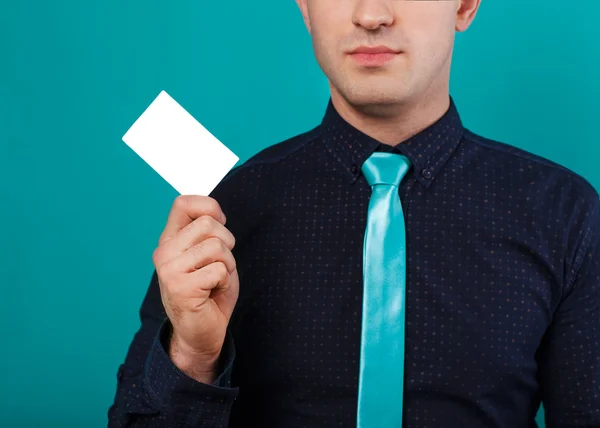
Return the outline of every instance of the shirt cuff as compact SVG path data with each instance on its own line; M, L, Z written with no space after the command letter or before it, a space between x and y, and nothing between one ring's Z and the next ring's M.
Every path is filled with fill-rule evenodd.
M170 336L171 324L167 318L161 326L153 344L145 366L146 375L145 379L147 388L152 396L162 408L171 409L184 409L192 403L204 402L229 407L237 396L240 388L231 388L231 374L235 357L235 349L231 333L227 330L219 365L221 369L219 375L212 384L202 383L188 376L175 365L165 350Z

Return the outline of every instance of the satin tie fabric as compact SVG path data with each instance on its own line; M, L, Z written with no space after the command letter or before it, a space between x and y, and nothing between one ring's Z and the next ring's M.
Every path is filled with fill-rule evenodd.
M375 152L366 160L361 169L372 190L368 211L363 254L363 303L358 394L357 428L400 428L402 424L404 368L406 265L405 225L398 186L410 167L410 162L405 156L392 153Z

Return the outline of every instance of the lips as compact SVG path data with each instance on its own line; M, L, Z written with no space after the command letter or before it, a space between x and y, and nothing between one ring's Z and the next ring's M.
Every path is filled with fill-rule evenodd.
M349 54L384 54L388 53L391 54L395 53L399 53L399 51L386 46L375 46L371 47L367 46L360 46L350 51Z
M389 61L393 60L400 52L387 46L375 46L371 47L367 46L360 46L347 53L348 55L360 65L367 67L378 67L383 65Z

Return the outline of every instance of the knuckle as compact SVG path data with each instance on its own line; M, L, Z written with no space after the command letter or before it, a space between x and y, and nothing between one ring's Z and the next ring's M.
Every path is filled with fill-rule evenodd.
M206 285L212 288L220 284L226 283L225 279L227 278L228 273L223 263L219 262L214 262L202 269L202 282L206 283Z
M204 215L206 216L199 217L197 220L199 229L204 233L206 233L210 231L213 227L213 223L211 218L212 217Z
M211 256L216 262L226 257L229 250L225 244L221 239L215 237L211 237L206 241L207 245L210 249Z
M188 205L188 201L186 195L180 195L175 198L175 199L173 203L173 208L179 211L185 211Z
M153 251L152 256L152 260L156 267L157 266L161 264L163 252L162 247L159 246Z
M153 251L152 256L152 260L156 268L157 268L164 265L169 262L171 257L173 257L169 254L169 250L163 246L159 246Z
M217 276L222 274L221 269L223 269L227 274L234 271L237 267L235 259L232 255L227 245L221 240L217 238L210 238L211 243L210 245L212 250L211 253L212 257L215 261L216 267L215 267ZM229 268L228 265L232 265Z
M214 198L210 197L208 197L208 208L210 212L210 214L216 218L219 218L220 216L221 211L221 207L219 203Z
M228 254L226 253L229 252L229 248L228 247L222 240L218 239L218 246L220 253L224 254Z
M223 244L229 250L233 250L233 249L235 246L235 237L228 228L225 240L224 239Z
M220 279L223 279L227 277L228 273L226 266L223 262L215 262L214 267L215 276Z
M222 241L219 238L215 237L211 237L205 240L208 247L213 255L217 255L221 253L223 251L224 245Z

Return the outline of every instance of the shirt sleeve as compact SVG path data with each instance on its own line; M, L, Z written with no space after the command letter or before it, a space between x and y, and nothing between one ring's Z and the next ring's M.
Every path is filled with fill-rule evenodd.
M165 314L160 295L157 276L155 271L140 311L141 325L130 346L125 361L119 368L117 376L117 391L113 403L108 412L109 428L151 428L165 427L224 428L228 426L229 416L233 402L238 394L238 389L230 386L231 373L235 355L235 351L232 337L228 330L221 357L219 377L211 384L204 384L189 377L175 366L166 351L166 347L170 326Z
M600 427L600 205L597 194L590 205L582 236L581 243L574 259L573 265L575 270L572 282L555 312L551 326L543 340L540 350L540 379L542 390L542 402L545 413L546 428L587 427Z

